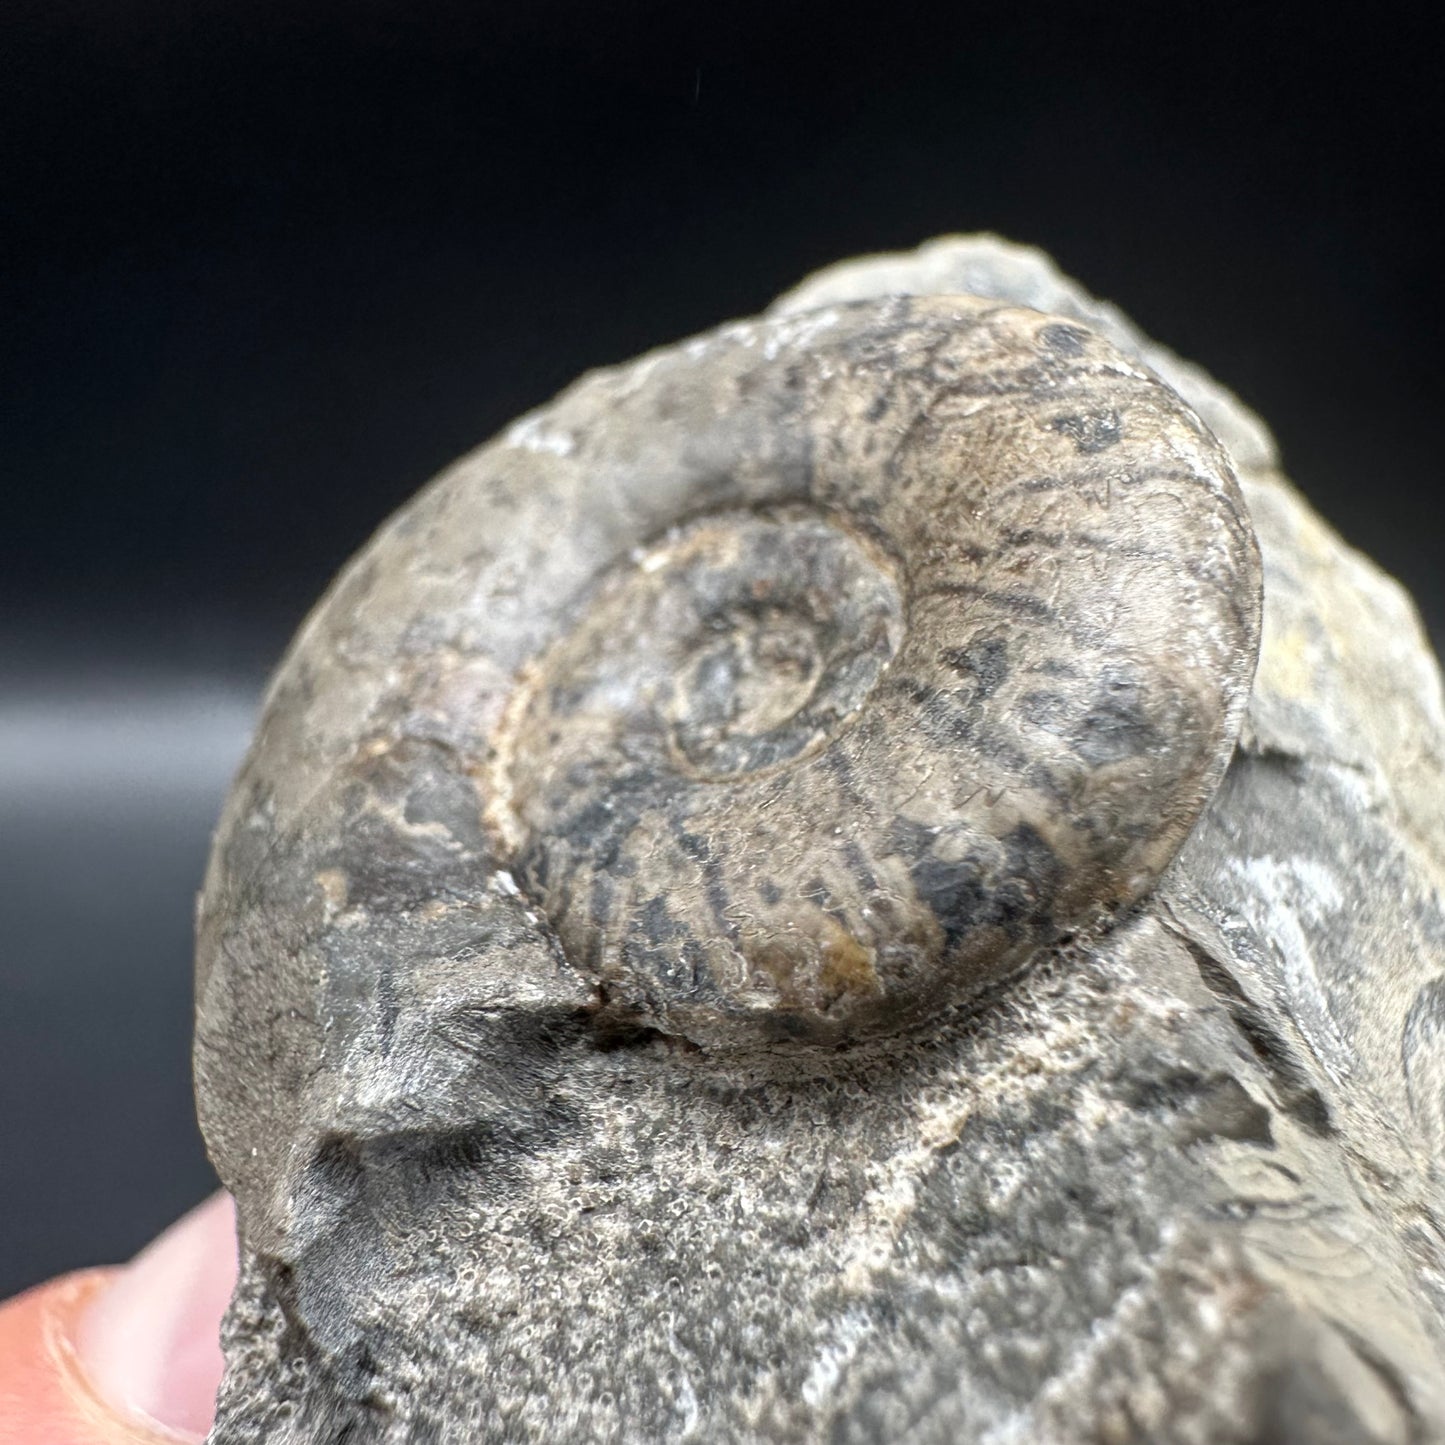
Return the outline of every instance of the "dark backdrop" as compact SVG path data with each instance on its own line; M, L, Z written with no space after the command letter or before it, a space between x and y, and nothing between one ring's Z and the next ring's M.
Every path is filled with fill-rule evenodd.
M1441 80L1423 6L1040 5L759 3L637 5L326 0L8 0L0 9L0 202L3 206L3 516L0 520L0 1293L70 1265L124 1256L211 1184L190 1113L186 1053L190 911L211 824L265 670L331 572L428 474L580 371L760 306L814 266L860 250L906 246L941 230L990 228L1050 248L1066 268L1239 390L1276 428L1293 475L1330 520L1409 584L1441 637L1445 591L1439 560Z

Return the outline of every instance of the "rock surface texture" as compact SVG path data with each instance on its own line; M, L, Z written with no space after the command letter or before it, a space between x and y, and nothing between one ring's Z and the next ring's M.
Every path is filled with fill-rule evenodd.
M1268 431L1234 397L1023 247L971 236L825 270L757 317L587 378L434 481L341 575L284 660L221 825L199 914L196 1074L203 1130L242 1221L242 1275L228 1318L215 1445L553 1441L1399 1444L1445 1440L1445 733L1440 677L1407 597L1319 521L1283 477Z

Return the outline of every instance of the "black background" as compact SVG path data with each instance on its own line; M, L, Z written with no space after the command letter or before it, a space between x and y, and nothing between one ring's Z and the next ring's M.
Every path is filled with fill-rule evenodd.
M908 246L942 230L990 229L1044 246L1092 289L1121 303L1150 333L1207 366L1270 419L1294 477L1329 519L1412 588L1439 642L1445 630L1440 544L1442 76L1426 6L1069 5L599 4L224 0L194 4L9 0L0 10L0 202L3 206L3 514L0 518L0 1294L66 1267L124 1256L211 1185L188 1100L189 921L209 831L263 674L333 569L430 473L580 371L759 307L813 267L857 251Z

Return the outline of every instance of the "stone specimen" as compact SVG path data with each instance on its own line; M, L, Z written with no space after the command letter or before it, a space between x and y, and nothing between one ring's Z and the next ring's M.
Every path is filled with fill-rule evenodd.
M285 658L221 825L200 910L196 1068L202 1127L241 1217L243 1272L228 1319L217 1445L455 1441L1400 1442L1445 1439L1445 737L1440 678L1401 590L1337 540L1284 480L1267 430L1219 385L1147 340L1032 251L980 236L832 268L751 319L588 377L435 480L343 572Z

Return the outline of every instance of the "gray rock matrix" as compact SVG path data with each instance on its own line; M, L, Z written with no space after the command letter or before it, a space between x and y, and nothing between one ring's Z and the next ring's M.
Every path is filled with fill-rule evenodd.
M1154 344L1034 250L978 235L830 267L765 314L586 379L438 478L343 571L285 658L221 823L199 912L195 1065L202 1129L241 1218L242 1273L228 1317L214 1445L399 1445L403 1442L1249 1442L1309 1445L1445 1441L1445 730L1441 680L1408 597L1323 525L1286 480L1267 428L1206 374Z

